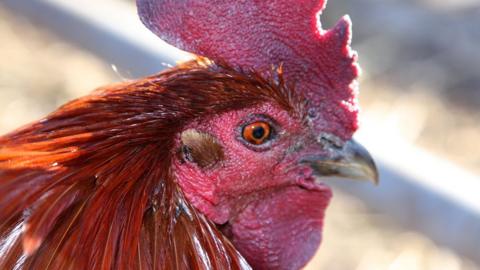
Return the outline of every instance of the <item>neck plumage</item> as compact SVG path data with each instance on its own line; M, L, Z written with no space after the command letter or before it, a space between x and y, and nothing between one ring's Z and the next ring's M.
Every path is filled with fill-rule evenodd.
M170 172L170 164L173 151L173 138L177 131L172 124L181 127L177 117L180 113L174 114L170 108L160 108L172 103L167 99L164 103L152 102L155 96L166 91L159 86L152 76L148 80L124 83L98 90L91 95L69 103L44 119L0 138L0 269L249 269L247 263L223 235L185 200ZM169 74L159 77L165 81Z
M267 101L290 104L285 98L295 98L284 86L281 74L275 74L270 81L255 73L248 73L225 66L207 62L200 59L141 80L122 83L99 89L90 95L66 104L46 118L0 138L0 269L250 269L247 263L217 228L185 200L171 172L171 161L175 155L174 140L188 121L250 106Z
M121 154L100 165L71 168L44 169L7 169L2 162L2 184L0 189L2 205L0 235L0 269L250 269L242 257L222 234L187 202L173 180L157 169L158 163L140 158L155 150L148 147Z

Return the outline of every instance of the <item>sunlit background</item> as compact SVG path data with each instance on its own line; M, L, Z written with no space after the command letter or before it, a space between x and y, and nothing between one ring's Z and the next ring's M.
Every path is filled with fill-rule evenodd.
M354 23L353 47L359 52L363 73L361 80L362 121L367 125L377 127L382 134L394 134L415 146L428 151L437 157L451 161L467 171L480 174L480 60L480 2L475 0L331 0L322 18L325 27L330 27L345 13L350 14ZM115 68L116 62L106 62L92 53L66 41L43 26L4 7L0 4L0 133L4 133L41 117L66 101L84 95L99 86L130 78L129 71ZM325 238L319 254L309 269L353 270L461 270L480 269L473 261L425 236L398 224L389 214L375 211L359 199L336 189L334 201L328 211ZM480 201L480 190L474 190L477 194ZM427 172L438 168L424 168ZM133 2L132 1L131 12L135 13ZM457 179L460 187L463 179ZM470 231L459 231L460 235Z

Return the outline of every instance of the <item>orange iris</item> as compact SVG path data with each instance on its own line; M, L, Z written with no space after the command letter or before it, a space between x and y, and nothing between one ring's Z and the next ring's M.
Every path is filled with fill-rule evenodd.
M255 122L248 125L243 128L242 135L245 140L255 145L259 145L264 143L267 139L269 139L271 131L271 127L268 123L259 121L260 122Z

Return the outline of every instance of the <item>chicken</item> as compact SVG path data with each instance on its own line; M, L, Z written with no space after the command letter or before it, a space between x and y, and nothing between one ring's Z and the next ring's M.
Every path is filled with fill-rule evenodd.
M139 13L146 26L167 41L202 57L149 77L100 88L87 96L68 103L43 119L0 137L0 269L300 269L310 260L321 242L324 214L332 194L331 189L320 180L332 176L378 181L375 165L367 151L351 139L357 125L356 85L354 81L358 73L355 54L349 49L350 27L348 18L343 18L332 31L320 30L316 15L325 7L322 1L205 1L197 0L171 1L138 0Z

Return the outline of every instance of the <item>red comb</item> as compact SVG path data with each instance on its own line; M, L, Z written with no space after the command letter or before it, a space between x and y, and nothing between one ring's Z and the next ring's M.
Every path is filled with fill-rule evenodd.
M292 84L310 100L310 113L317 116L314 121L317 131L333 133L345 139L350 138L357 127L356 85L353 83L360 72L355 63L356 55L350 49L351 23L347 16L343 17L333 29L326 31L321 28L319 16L327 1L309 0L232 0L228 1L212 0L137 0L140 18L147 27L165 41L183 50L215 60L219 60L246 69L253 69L261 73L270 71L272 67L282 65L285 80Z

